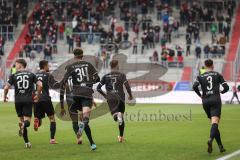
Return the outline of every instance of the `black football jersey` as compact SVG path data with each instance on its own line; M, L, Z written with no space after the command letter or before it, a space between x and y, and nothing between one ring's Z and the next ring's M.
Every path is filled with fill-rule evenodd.
M208 71L210 72L205 72L204 74L200 75L197 77L195 83L194 81L194 85L196 85L200 84L202 91L202 96L203 98L207 98L220 99L220 85L222 85L226 83L222 75L217 72L213 71Z
M118 72L111 72L103 76L104 77L101 79L100 83L103 87L104 84L107 92L107 93L116 94L124 101L125 99L124 86L123 88L124 84L124 83L128 83L127 78L126 80L126 75L122 73Z
M54 80L54 78L50 73L42 71L41 71L37 73L36 72L36 76L38 80L42 82L42 86L43 86L42 90L42 94L40 95L40 99L39 99L40 101L47 100L51 100L50 94L49 93L49 89L52 88L58 84L58 82Z
M28 71L19 71L9 77L8 81L9 85L13 85L15 89L15 102L24 101L28 102L32 102L32 98L34 90L34 87L38 80L37 79L36 75Z
M64 77L64 83L68 83L67 82L71 76L72 80L72 89L73 95L87 97L92 97L93 91L92 87L94 86L92 85L99 81L99 78L97 70L94 67L91 63L84 61L81 60L67 66L66 69L67 71Z

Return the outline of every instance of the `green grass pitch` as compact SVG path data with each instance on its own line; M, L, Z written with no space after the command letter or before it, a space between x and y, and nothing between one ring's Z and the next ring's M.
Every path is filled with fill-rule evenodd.
M89 144L84 134L84 143L77 146L75 137L73 133L71 123L57 120L57 129L56 138L59 144L53 145L49 145L49 124L48 119L44 119L43 124L37 133L33 129L32 123L29 130L29 135L32 145L32 149L25 149L23 139L17 136L18 125L13 103L0 103L0 160L17 160L21 159L28 160L40 160L44 159L51 160L81 160L85 159L100 160L121 160L123 159L132 160L202 160L215 159L240 149L240 117L240 105L224 105L222 112L222 119L220 127L223 142L227 151L225 154L220 154L215 141L213 154L208 155L206 151L206 142L209 136L210 125L200 105L165 105L161 104L157 105L139 105L127 107L128 118L126 124L125 135L126 141L121 144L117 142L118 129L116 124L108 114L93 120L90 122L94 139L98 147L95 152L90 151ZM191 117L181 117L176 120L168 119L155 121L155 117L149 115L160 112L165 114L184 115L189 115L191 110ZM233 159L240 159L240 157L236 157ZM140 116L136 117L140 112ZM143 116L148 116L147 118Z

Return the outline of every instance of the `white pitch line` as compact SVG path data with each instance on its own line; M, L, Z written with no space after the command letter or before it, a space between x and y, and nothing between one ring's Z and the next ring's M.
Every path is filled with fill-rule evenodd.
M240 155L240 150L238 150L234 152L230 154L229 154L215 160L227 160L237 155Z

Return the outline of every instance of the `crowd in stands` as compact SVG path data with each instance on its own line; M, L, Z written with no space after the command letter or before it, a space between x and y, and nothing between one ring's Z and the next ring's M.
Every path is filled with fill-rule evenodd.
M211 32L212 36L211 42L212 46L211 48L208 44L203 48L209 48L203 52L206 53L204 57L208 57L208 52L212 52L213 57L217 57L214 55L218 55L220 57L225 54L225 44L229 41L229 37L231 26L231 22L234 11L236 6L235 1L227 1L226 4L220 2L211 2L204 4L206 6L201 7L200 3L194 2L189 9L187 5L183 4L180 11L180 24L187 24L186 33L186 55L190 55L190 50L192 43L192 38L196 46L195 50L196 54L196 57L199 58L201 57L201 47L200 43L201 43L199 34L201 30L207 31ZM227 13L224 12L224 7L226 7Z
M222 57L225 53L226 44L229 40L229 36L231 28L231 22L234 11L236 7L235 1L222 1L212 2L210 1L203 4L198 1L194 1L190 4L186 2L181 4L179 14L181 19L177 19L172 16L172 8L167 4L162 5L161 3L157 3L157 18L162 22L162 26L150 26L143 32L142 41L142 48L141 53L143 54L144 48L155 48L156 43L160 42L162 47L161 59L165 64L164 60L171 64L174 56L173 52L180 52L176 49L170 49L170 52L166 53L165 50L167 43L171 44L173 38L179 38L179 27L186 27L186 31L185 35L186 41L186 46L185 55L189 56L193 50L192 51L191 46L195 45L195 54L196 58L202 58L200 57L209 58ZM203 43L207 43L202 45L200 34L202 31L211 33L211 41ZM182 54L177 54L176 62L181 64L183 60ZM149 58L154 61L158 60L157 51L155 51L152 57ZM135 45L133 45L133 54L137 53ZM133 40L133 44L135 44L135 40Z
M4 47L6 43L8 40L11 41L14 39L14 27L17 27L19 23L19 19L21 15L22 20L22 23L25 24L26 22L28 11L28 4L29 4L28 0L11 0L13 1L2 0L0 3L0 59L4 54Z
M23 24L27 23L26 22L27 17L28 13L28 4L29 4L28 0L16 0L10 1L2 0L0 4L0 32L1 36L7 40L13 40L13 35L14 27L18 27L20 16Z
M5 40L1 35L0 37L0 57L4 55L4 50Z
M234 0L213 2L209 1L203 3L202 1L176 1L174 6L172 5L173 1L169 0L162 0L158 1L154 0L134 0L128 1L106 0L88 0L84 1L54 1L49 3L42 1L40 6L33 14L33 20L29 25L29 34L25 37L26 43L24 49L27 57L34 58L35 54L43 52L46 59L52 60L52 54L57 53L57 45L58 39L66 41L69 47L68 51L70 54L75 46L81 47L83 42L91 43L99 43L101 47L99 56L106 57L106 51L112 54L117 53L119 49L132 47L133 54L144 53L150 49L155 49L154 55L149 58L153 61L162 61L184 63L184 56L194 55L198 58L205 57L222 57L225 53L225 46L229 39L232 18L236 5ZM171 44L173 40L181 36L185 36L186 42L184 47L177 44ZM212 37L210 42L201 42L201 32L210 32ZM177 18L173 12L175 6L178 9L179 13ZM185 27L186 31L183 33L178 31L180 27ZM156 50L155 46L161 46L161 50ZM156 16L158 23L153 19L152 15ZM141 48L140 52L137 48Z
M57 48L58 30L58 26L53 16L54 8L44 1L39 8L33 11L33 18L31 22L29 23L28 28L29 32L28 33L25 37L25 45L23 49L24 49L26 56L34 59L37 53L39 53L43 52L44 54L44 58L50 60L52 60L52 53L57 53Z

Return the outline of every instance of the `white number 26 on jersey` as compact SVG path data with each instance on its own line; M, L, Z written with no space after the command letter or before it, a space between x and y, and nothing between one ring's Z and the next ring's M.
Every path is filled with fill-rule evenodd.
M29 77L28 75L24 75L22 76L17 76L17 85L18 89L28 89L29 87L29 79L28 81Z

